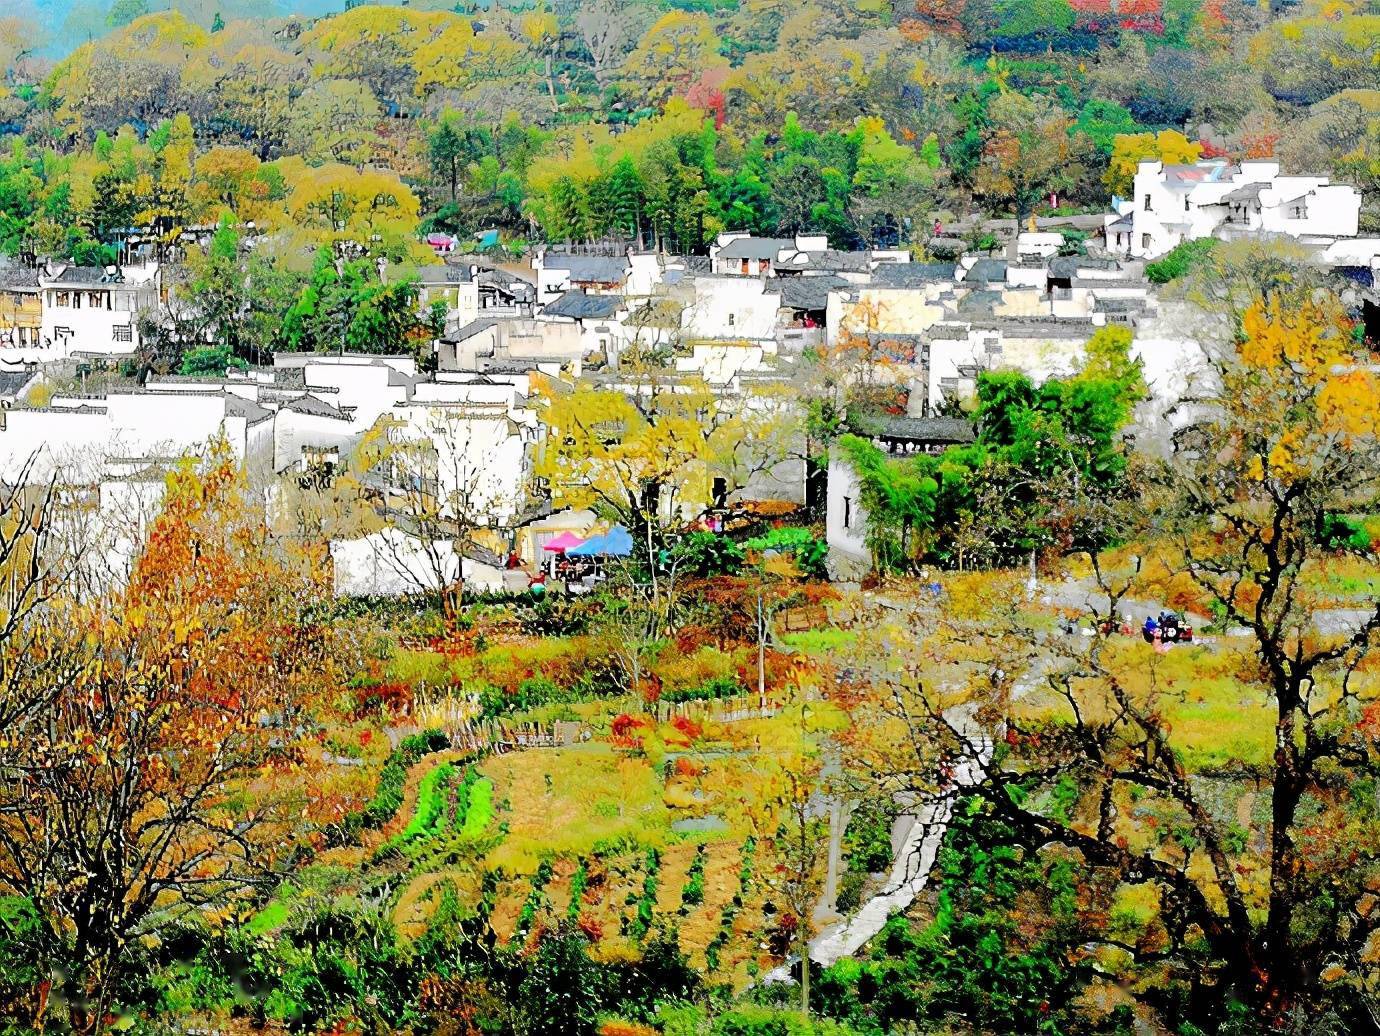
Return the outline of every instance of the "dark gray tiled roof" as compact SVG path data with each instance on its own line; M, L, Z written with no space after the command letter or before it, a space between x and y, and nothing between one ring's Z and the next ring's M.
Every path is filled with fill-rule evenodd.
M1145 311L1147 307L1147 300L1138 298L1098 298L1095 302L1095 309L1100 312L1111 313L1136 313Z
M419 282L424 286L440 286L469 283L471 278L468 266L450 265L432 265L420 267L418 271Z
M848 287L848 282L835 275L777 278L769 289L779 288L782 308L801 310L822 310L826 308L830 290Z
M37 269L15 263L0 264L0 290L9 289L37 289L39 282L39 278Z
M1110 259L1101 259L1084 256L1053 257L1048 264L1048 276L1060 278L1077 278L1079 270L1120 270L1120 264Z
M1000 303L1002 299L1001 292L990 290L975 290L960 299L957 305L957 309L960 313L971 314L984 314L991 315L994 306Z
M307 415L348 419L343 411L339 408L309 393L282 403L280 409L287 410Z
M450 344L461 342L498 324L498 320L491 318L478 318L461 327L454 332L443 336L440 341Z
M1223 197L1222 202L1229 204L1248 204L1259 200L1261 193L1271 185L1265 183L1254 183L1237 188L1228 193Z
M989 258L978 259L968 272L964 279L968 283L990 283L1005 282L1008 266L1008 261Z
M481 286L491 287L506 295L510 295L517 299L531 300L535 297L536 291L535 286L529 281L501 270L484 269L479 271L476 279Z
M954 280L957 267L952 263L881 263L872 273L872 283L877 286L894 287L914 287L929 283L935 283Z
M871 255L867 252L828 249L822 252L807 253L809 257L808 268L821 270L847 272L868 272L871 268Z
M570 281L590 283L614 283L623 281L629 271L629 261L625 257L584 256L547 253L543 259L543 265L548 269L568 270Z
M113 275L107 274L104 268L96 266L73 266L65 267L55 279L54 283L91 285L100 284L119 283L124 280L118 272Z
M732 240L717 252L719 258L734 260L739 259L774 260L782 250L794 248L794 239L784 239L746 237Z
M250 425L272 417L273 412L254 401L227 391L226 396L225 411L227 415L245 417Z
M0 397L9 398L16 396L36 375L36 370L20 370L22 371L8 372L0 371Z
M966 325L944 324L936 324L930 328L926 335L932 340L962 341L967 339L970 331Z
M566 317L573 319L603 319L612 316L619 308L622 300L616 296L590 295L578 290L572 290L564 293L543 308L543 315Z
M955 444L972 442L977 438L972 422L962 418L940 417L916 417L884 415L879 418L882 438L918 442L947 443Z

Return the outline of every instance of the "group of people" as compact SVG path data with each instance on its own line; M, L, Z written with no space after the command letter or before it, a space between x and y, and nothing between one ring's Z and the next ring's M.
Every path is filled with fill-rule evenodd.
M1179 617L1171 612L1161 612L1158 618L1148 615L1142 628L1142 636L1145 641L1154 645L1156 651L1161 652L1167 651L1172 644L1192 639L1192 629L1181 623Z
M1167 651L1172 644L1193 640L1193 630L1181 620L1177 614L1165 611L1156 616L1147 616L1141 630L1142 637L1146 642L1154 645L1157 651ZM1134 630L1132 618L1128 617L1118 625L1115 619L1106 620L1099 628L1103 634L1120 633L1127 636L1132 635ZM1066 635L1078 632L1079 627L1073 619L1066 617L1061 623L1061 628ZM1085 636L1093 635L1093 629L1083 630Z

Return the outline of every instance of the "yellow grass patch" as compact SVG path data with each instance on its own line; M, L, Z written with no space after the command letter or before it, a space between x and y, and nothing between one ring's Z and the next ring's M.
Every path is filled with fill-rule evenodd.
M675 916L680 907L682 892L688 877L689 869L697 853L697 846L691 841L668 847L662 854L656 903L656 914L658 918Z
M499 811L499 820L508 822L509 836L490 854L489 867L511 873L532 873L541 859L562 855L589 855L597 842L626 838L642 844L664 844L669 833L670 814L663 800L663 785L659 774L646 761L597 742L574 747L516 752L487 760L480 770L495 783L495 800L509 805Z

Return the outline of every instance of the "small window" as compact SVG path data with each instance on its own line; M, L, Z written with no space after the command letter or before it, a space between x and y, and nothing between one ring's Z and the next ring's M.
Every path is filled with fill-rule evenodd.
M65 291L58 291L55 297L55 306L59 308L69 308L71 304L70 297L70 293Z
M1185 196L1184 201L1184 211L1187 212L1191 211L1191 206L1189 197Z
M740 270L741 274L746 275L749 273L749 260L745 258L741 260L741 265Z
M727 320L729 326L735 326L736 322L736 314L729 312Z
M1152 206L1152 199L1150 194L1146 194L1144 197L1144 203L1143 205L1144 211L1148 212L1153 211Z
M848 496L843 496L843 525L844 529L851 529L853 517L852 510L853 499Z
M1142 248L1148 250L1151 246L1151 234L1145 232L1142 236Z
M112 328L114 341L119 342L132 342L132 326L127 324L125 325L116 325Z

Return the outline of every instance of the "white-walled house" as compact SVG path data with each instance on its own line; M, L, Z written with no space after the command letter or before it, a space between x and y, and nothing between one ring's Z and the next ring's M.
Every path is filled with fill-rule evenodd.
M582 320L550 318L482 317L465 325L449 329L437 343L437 367L441 372L483 372L492 367L533 366L544 363L579 365L587 350Z
M693 282L694 297L681 312L682 337L688 340L730 340L754 343L775 350L782 301L779 288L759 278L715 274L696 277Z
M317 392L328 397L335 406L350 413L356 423L363 427L369 426L385 411L409 398L415 384L421 380L415 373L415 362L408 357L408 363L402 366L385 363L381 357L313 357L302 367L305 386L308 392Z
M542 305L571 290L579 290L592 294L623 294L632 270L632 262L627 255L616 256L578 255L551 251L542 249L533 256L532 265L536 280L536 304Z
M1138 258L1157 258L1185 241L1214 237L1224 240L1279 234L1323 248L1339 239L1357 236L1362 198L1354 186L1331 183L1327 177L1281 175L1278 162L1270 160L1245 161L1238 166L1219 159L1186 165L1166 164L1155 159L1140 162L1134 180L1133 195L1104 220L1107 249L1115 253Z
M301 470L321 461L340 462L366 428L353 419L353 411L330 402L320 390L314 393L304 391L278 403L274 416L274 471Z
M570 289L544 304L538 314L537 323L574 325L578 330L581 356L593 353L607 357L610 362L616 362L617 355L628 338L625 322L628 315L628 308L621 296L614 294L591 294L579 289ZM553 330L552 335L568 335L569 331Z
M518 409L512 386L452 386L459 400L415 402L393 408L383 419L389 422L385 435L397 447L422 446L421 451L400 451L401 459L392 463L389 471L374 472L385 484L408 492L422 487L440 503L442 512L493 529L510 528L529 505L533 449L538 434L536 414ZM423 487L415 483L418 478L429 484Z
M453 540L421 538L390 526L360 538L351 540L332 540L330 545L335 593L340 596L400 596L422 592L439 592L459 580L464 591L499 591L510 587L505 572L487 552L477 548L456 552ZM526 584L526 573L518 573L521 583Z
M39 462L31 476L41 478L57 469L103 463L111 457L172 457L203 453L209 443L223 439L235 457L255 470L266 469L272 446L265 407L213 387L203 391L167 391L136 389L113 391L103 396L54 396L46 408L14 408L0 413L0 478L17 472L32 453L38 452Z
M770 274L774 264L783 250L795 248L796 241L791 238L757 238L746 232L726 232L720 234L709 250L711 270L714 274L756 277ZM827 248L827 239L821 244L821 248Z
M480 309L479 284L473 267L451 264L420 267L417 271L419 294L419 304L424 314L435 302L444 302L447 307L447 320L452 319L461 324L467 323L477 318Z
M879 265L908 263L911 259L910 251L900 249L877 249L851 252L831 249L826 234L799 234L792 238L757 238L744 231L730 231L719 234L709 250L711 272L717 275L753 277L777 277L833 275L861 285Z
M954 286L953 281L936 279L897 285L888 282L876 283L849 291L836 291L829 293L825 329L827 341L834 345L845 336L872 333L919 334L946 318L945 298L953 296Z
M140 313L156 314L160 303L160 272L158 266L92 267L67 265L41 276L39 282L43 310L41 329L43 349L51 351L50 359L81 354L106 357L130 356L136 352L140 344L138 318Z
M862 487L852 466L833 451L830 458L827 481L826 524L826 541L829 548L828 566L831 577L835 579L857 579L865 575L872 567L871 551L867 544L867 513L861 501Z

